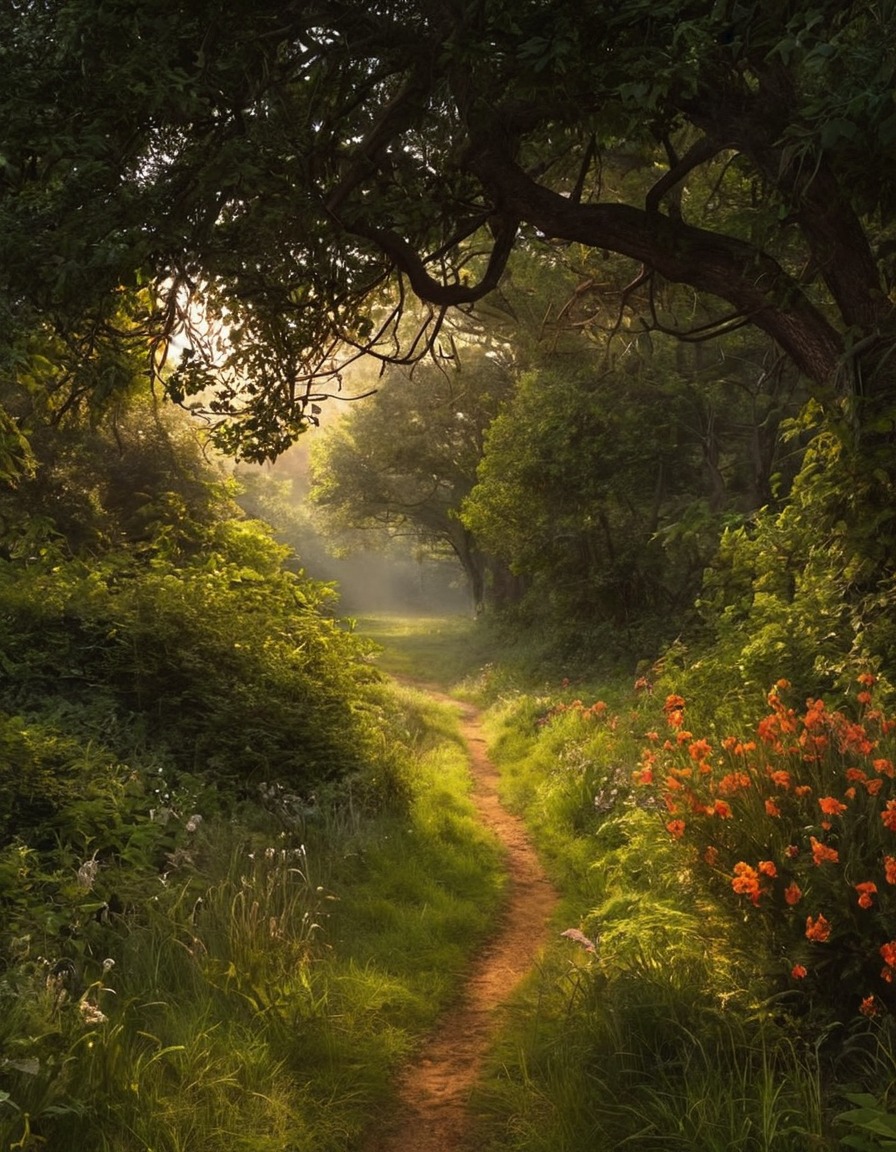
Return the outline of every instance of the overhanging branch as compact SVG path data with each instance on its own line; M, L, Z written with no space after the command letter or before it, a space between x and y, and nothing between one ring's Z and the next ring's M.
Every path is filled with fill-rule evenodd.
M529 223L550 239L570 241L632 257L673 283L683 283L727 301L736 312L771 336L806 375L819 382L830 380L843 353L841 336L805 295L800 284L766 252L738 238L702 229L657 213L618 203L578 204L531 179L508 155L505 144L488 139L479 142L469 153L468 164L496 200L521 221Z

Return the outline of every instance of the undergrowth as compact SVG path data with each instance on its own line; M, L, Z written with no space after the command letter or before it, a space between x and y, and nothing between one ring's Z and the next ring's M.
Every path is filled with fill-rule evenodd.
M403 747L403 786L375 802L369 781L355 794L351 781L300 797L269 783L240 799L180 774L176 786L152 768L119 766L93 751L86 791L61 807L57 844L36 849L20 838L7 844L0 859L0 890L7 912L0 994L0 1147L27 1150L88 1148L103 1152L237 1150L241 1152L336 1152L350 1146L391 1097L391 1077L454 994L470 952L487 931L501 897L499 855L472 819L464 755L451 714L404 690L379 701L389 719L391 775L396 748Z
M817 944L819 978L782 982L780 944L765 913L694 853L676 821L708 830L715 818L730 850L742 821L706 814L722 792L703 800L699 820L687 805L688 787L696 789L699 765L722 744L722 733L687 732L683 744L674 737L663 768L644 759L671 707L645 676L609 685L566 684L502 692L488 713L492 755L501 765L507 802L524 814L554 878L563 888L569 925L518 997L476 1096L482 1147L523 1152L677 1148L710 1152L791 1152L848 1147L883 1152L891 1138L896 1044L892 1018L885 1009L890 954L877 957L883 980L874 999L834 978L822 1003L825 944ZM847 731L847 723L816 705L805 726L815 773L824 736ZM850 797L837 794L837 816L826 817L831 787L826 787L811 831L830 844ZM882 748L865 748L868 764L847 775L846 784L887 777L891 756ZM884 901L882 872L875 891L861 869L843 878L853 900ZM790 755L790 775L804 751L777 750L770 736L765 755ZM850 932L873 924L849 913ZM645 765L654 769L657 788L645 787ZM761 835L755 820L747 839L752 851ZM779 722L784 708L775 697L772 715ZM701 796L714 776L699 775ZM761 808L762 820L774 824L776 814ZM757 850L744 857L756 869ZM719 765L719 780L732 769ZM861 708L873 708L866 692Z

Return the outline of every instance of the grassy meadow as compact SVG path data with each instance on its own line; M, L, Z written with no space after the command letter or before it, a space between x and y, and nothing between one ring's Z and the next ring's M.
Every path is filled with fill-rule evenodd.
M441 633L429 621L415 637L410 622L391 621L388 655L412 675L415 653L426 654L421 673L437 668L455 676L454 691L474 698L485 709L492 756L501 768L506 803L525 816L547 867L564 895L563 921L542 963L517 997L475 1097L479 1146L492 1152L581 1152L678 1148L703 1152L803 1152L807 1149L896 1149L896 1044L893 1030L896 909L896 799L891 792L896 751L883 686L865 672L834 701L809 700L802 708L784 679L735 708L728 692L723 717L715 719L711 700L678 696L675 669L572 682L551 670L539 677L537 656L516 645L510 661L487 649L488 633L476 626L467 641L460 623ZM437 635L449 645L438 658L429 648Z
M477 1145L486 1152L568 1152L678 1149L702 1152L890 1152L896 1145L893 977L896 969L895 725L870 673L840 700L798 707L783 680L717 728L706 703L676 695L673 671L569 681L517 646L510 655L481 624L462 618L368 618L355 623L371 682L363 699L372 734L366 771L298 794L277 783L231 790L148 759L122 764L78 744L82 786L59 800L53 839L13 837L0 854L0 890L6 910L0 995L0 1149L140 1152L352 1152L392 1103L393 1073L416 1050L461 986L467 963L495 920L504 884L500 851L473 817L466 760L454 712L410 685L435 684L481 706L507 805L524 816L563 901L555 939L508 1011L473 1099ZM6 722L6 751L37 746L37 730ZM75 754L51 742L38 765L53 782L53 757ZM377 683L375 668L400 678Z
M472 817L465 757L452 712L405 688L390 690L383 736L402 748L402 795L385 803L343 788L300 800L279 787L223 806L220 797L170 790L162 800L137 773L94 781L97 788L121 790L109 801L129 844L113 861L87 843L66 847L67 858L14 841L0 857L0 883L7 906L6 967L0 982L0 1148L106 1152L317 1152L355 1147L372 1115L389 1107L390 1077L456 993L469 956L484 936L501 898L500 853Z

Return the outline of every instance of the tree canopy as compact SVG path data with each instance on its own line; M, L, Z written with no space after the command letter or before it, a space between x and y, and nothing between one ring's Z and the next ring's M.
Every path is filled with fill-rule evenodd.
M8 5L0 16L0 291L7 371L18 371L27 352L21 333L41 324L56 333L76 366L117 340L149 340L156 370L171 350L179 364L166 383L175 399L198 393L214 417L228 420L225 443L256 459L277 453L302 430L320 396L339 386L341 364L354 351L409 362L437 344L446 308L473 306L497 287L513 247L576 244L631 259L631 281L650 296L661 283L684 285L712 307L689 338L754 324L826 395L831 388L848 397L862 424L889 417L888 366L896 325L889 284L896 244L893 221L896 168L892 5L863 0L718 0L612 0L309 0L212 3L47 0ZM146 284L154 288L150 300L122 306ZM404 306L413 296L426 304L422 319ZM647 324L666 323L648 306Z
M437 553L454 555L463 570L474 607L483 605L489 561L459 517L460 505L473 489L482 453L485 430L512 389L509 367L480 349L466 358L463 370L448 371L435 365L423 365L409 381L406 370L394 368L387 372L376 396L352 406L339 423L328 429L312 456L314 483L310 494L326 520L337 533L355 529L390 536L409 535Z

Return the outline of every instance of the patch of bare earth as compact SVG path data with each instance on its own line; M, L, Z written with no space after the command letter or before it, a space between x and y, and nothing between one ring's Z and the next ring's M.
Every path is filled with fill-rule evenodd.
M521 820L503 808L498 798L498 773L487 755L476 708L461 704L461 729L469 751L473 781L473 800L484 824L496 834L505 847L508 888L504 911L496 926L496 932L474 961L459 1002L444 1015L415 1062L406 1069L400 1081L400 1102L397 1114L373 1133L363 1152L467 1152L471 1147L469 1098L497 1024L497 1011L531 969L548 938L548 923L557 905L558 895L544 874ZM432 692L444 702L457 703Z

